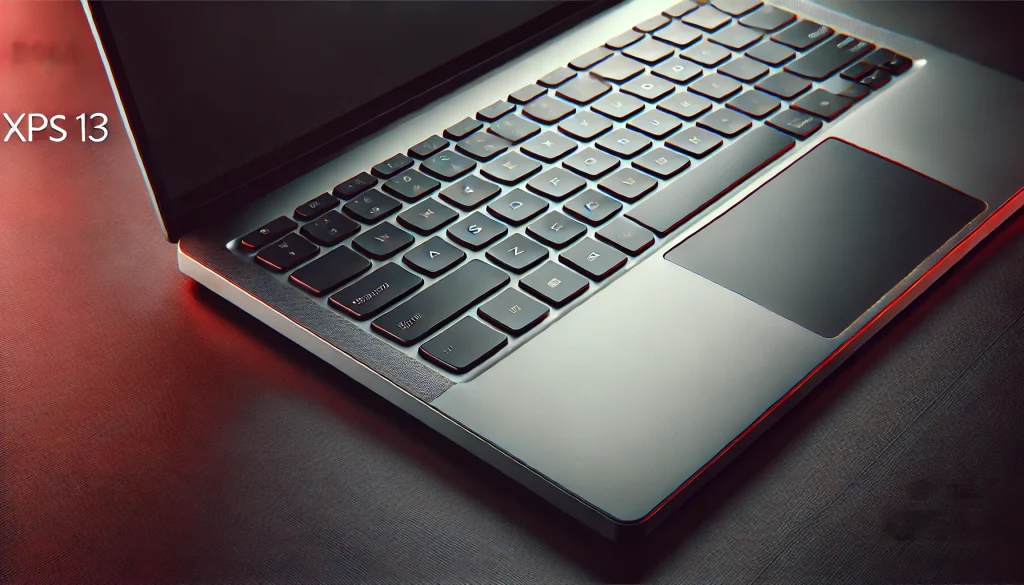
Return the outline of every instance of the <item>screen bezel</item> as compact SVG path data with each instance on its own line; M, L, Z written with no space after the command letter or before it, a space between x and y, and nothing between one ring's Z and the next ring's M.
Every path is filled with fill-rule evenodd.
M90 16L99 47L106 62L125 125L134 143L165 237L173 243L196 225L231 211L337 156L344 148L378 130L389 122L425 105L456 86L463 84L555 34L621 0L570 0L434 70L425 73L376 100L334 120L218 178L173 199L168 195L135 103L131 85L125 73L105 16L102 2L98 0L82 0Z

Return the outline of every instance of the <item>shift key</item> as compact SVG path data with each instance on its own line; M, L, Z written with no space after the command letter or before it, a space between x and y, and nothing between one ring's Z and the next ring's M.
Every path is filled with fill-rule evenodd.
M367 319L375 315L388 306L412 292L423 284L423 279L392 262L386 264L330 297L330 304L345 311L357 319Z
M378 318L372 323L373 329L404 345L411 345L425 338L481 300L490 295L510 281L508 274L480 260L474 259L389 312Z

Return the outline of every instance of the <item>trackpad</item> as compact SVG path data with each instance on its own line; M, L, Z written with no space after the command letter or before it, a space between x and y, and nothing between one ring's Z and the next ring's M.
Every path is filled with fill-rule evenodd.
M712 223L669 251L664 258L743 296L823 337L836 337L926 259L986 208L986 204L918 173L839 140L829 138Z

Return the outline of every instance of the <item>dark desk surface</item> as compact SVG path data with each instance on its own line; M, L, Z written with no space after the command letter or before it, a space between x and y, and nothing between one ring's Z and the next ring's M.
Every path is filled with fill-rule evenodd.
M505 478L177 272L174 247L162 240L122 130L102 144L0 144L0 482L0 581L33 583L246 581L521 582L655 581L672 582L1019 582L1024 580L1024 432L1024 217L1018 215L886 329L644 544L618 547L603 541ZM77 3L0 3L0 103L5 111L116 112ZM14 51L12 43L39 40L57 50Z

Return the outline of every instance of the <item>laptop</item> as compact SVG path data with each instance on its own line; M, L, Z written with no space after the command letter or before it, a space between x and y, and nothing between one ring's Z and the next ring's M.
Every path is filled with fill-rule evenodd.
M609 539L635 538L651 531L858 348L1024 203L1024 83L947 52L803 0L684 0L487 2L83 3L166 238L177 245L180 270Z

